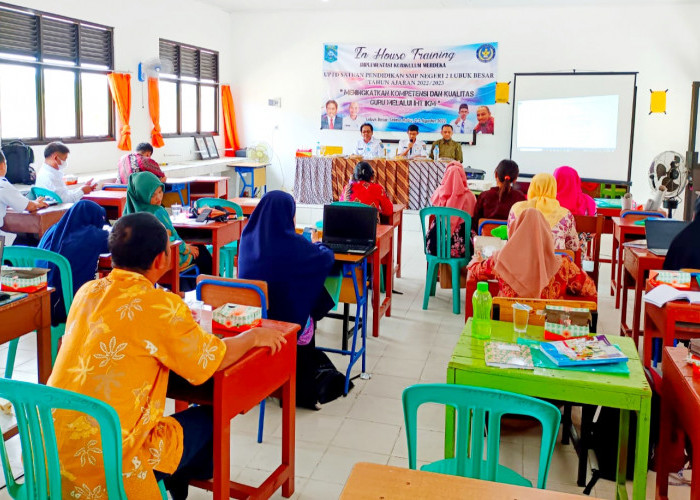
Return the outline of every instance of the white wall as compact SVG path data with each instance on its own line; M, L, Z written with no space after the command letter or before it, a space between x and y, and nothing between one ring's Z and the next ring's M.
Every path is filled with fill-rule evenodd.
M230 82L233 71L233 49L230 14L215 7L191 0L121 0L117 1L95 0L89 2L77 0L22 0L22 6L114 27L114 55L115 71L132 71L132 105L130 121L132 133L132 147L143 141L151 142L150 133L152 126L148 112L147 91L145 91L142 105L142 85L137 78L137 66L139 62L159 56L159 37L219 51L220 55L220 81L225 84ZM118 149L116 141L68 145L71 151L67 173L79 174L115 168L117 161L124 152ZM183 138L165 139L165 147L155 150L153 157L159 162L175 163L196 158L193 138ZM42 162L44 146L36 146L34 151L38 166ZM223 135L216 137L218 151L223 152ZM220 132L224 131L219 118Z
M499 45L498 81L512 81L514 72L572 71L639 71L638 94L633 159L632 191L636 198L646 200L649 193L646 172L654 156L665 150L685 151L687 147L691 82L700 78L700 33L696 24L700 18L700 5L696 3L645 3L639 6L612 0L587 6L477 7L448 10L429 9L397 12L375 10L356 12L323 11L321 3L317 11L276 12L233 14L233 34L240 48L233 51L231 64L236 68L233 88L242 140L245 145L262 140L272 143L279 160L267 177L271 185L279 186L284 178L284 186L290 190L293 185L295 150L299 147L312 147L318 142L350 147L359 137L350 132L319 131L320 106L325 97L321 70L323 42L411 45L422 44L427 46L496 41ZM477 146L465 148L465 164L491 172L500 159L509 155L511 106L495 105L496 135L479 137ZM668 115L649 115L649 89L668 89ZM282 109L267 107L267 98L282 97Z

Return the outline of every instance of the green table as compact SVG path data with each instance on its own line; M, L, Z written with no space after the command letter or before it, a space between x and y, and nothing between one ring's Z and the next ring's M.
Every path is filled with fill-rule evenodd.
M447 368L447 383L493 388L536 397L616 408L620 408L620 436L618 445L617 498L627 498L626 481L626 466L630 411L637 411L636 451L633 487L633 498L643 500L646 495L647 465L652 391L648 384L636 349L631 338L608 336L609 340L619 345L628 358L629 375L619 375L537 368L533 370L505 369L486 366L484 360L484 341L471 337L471 318L467 321ZM514 333L512 323L492 321L492 340L516 343L518 336ZM454 457L454 410L448 407L446 413L445 458ZM529 326L525 337L543 340L543 327Z

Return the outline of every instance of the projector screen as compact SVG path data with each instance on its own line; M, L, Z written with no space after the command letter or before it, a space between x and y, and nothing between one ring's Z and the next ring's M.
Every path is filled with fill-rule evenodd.
M582 178L629 182L630 149L634 108L636 73L619 73L591 74L515 74L512 135L511 140L511 158L519 164L521 174L552 173L557 166L568 165L576 168Z

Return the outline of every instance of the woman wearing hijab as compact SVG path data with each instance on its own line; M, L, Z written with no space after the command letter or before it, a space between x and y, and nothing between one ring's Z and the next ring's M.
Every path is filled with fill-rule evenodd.
M596 214L596 206L592 197L583 193L581 186L581 180L576 170L568 166L561 166L554 171L553 175L557 183L557 199L562 207L566 208L574 215L588 215L592 216Z
M72 206L61 218L58 223L51 227L43 236L38 247L47 250L60 254L68 260L71 268L74 294L85 283L94 279L100 254L109 252L108 245L109 232L103 229L106 222L106 213L104 208L91 201L81 200ZM52 310L52 324L57 325L66 322L67 314L63 300L63 294L59 271L55 265L47 263L50 270L48 277L48 284L57 290L51 294Z
M468 280L474 283L491 279L498 279L500 287L499 296L550 299L559 299L567 295L584 296L588 298L596 298L597 292L594 283L590 277L568 258L556 255L550 228L541 212L533 208L526 208L509 228L509 239L504 247L485 260L476 254L468 266Z
M152 172L138 172L130 175L128 179L126 206L123 214L142 212L150 212L164 225L170 236L170 241L181 240L171 221L169 214L161 205L163 196L163 184ZM204 245L190 245L182 241L179 248L179 264L181 269L188 267L192 264L196 264L201 274L212 274L212 257Z
M239 250L239 278L266 281L268 288L268 318L298 324L304 330L313 323L308 320L319 321L334 305L333 300L324 288L324 282L331 273L335 260L334 253L324 245L311 242L295 232L295 203L292 196L282 191L270 191L262 197L242 233ZM337 371L324 353L315 349L315 341L312 334L309 340L305 331L297 346L297 405L318 410L317 403L329 402L343 394L345 377Z
M662 268L668 270L693 269L700 269L700 199L697 199L695 207L695 215L694 220L675 237L670 246Z
M483 218L488 219L503 220L507 220L508 216L513 205L518 202L526 200L526 196L522 191L512 188L519 174L519 168L516 162L504 158L498 165L495 170L495 177L497 185L488 190L481 193L477 199L476 205L472 222L472 229L476 232L478 229L479 220Z
M541 212L553 235L555 249L559 250L566 249L574 251L578 250L580 246L580 241L576 230L574 217L570 211L560 205L556 198L557 192L557 182L553 175L541 172L533 177L528 190L527 200L513 205L507 221L510 235L510 229L522 212L529 208L535 208Z
M463 165L456 161L452 161L447 167L440 185L431 196L431 205L437 207L449 207L464 211L473 216L476 203L476 197L469 189ZM465 253L466 231L462 219L452 217L450 223L452 232L451 257L464 257ZM435 239L435 223L433 219L429 227L426 244L428 252L432 255L436 254L437 243Z
M393 205L389 199L384 188L378 182L373 182L374 172L370 164L363 161L358 163L355 167L352 179L345 188L341 196L341 201L353 201L362 203L377 208L379 214L384 215L391 215L393 211Z

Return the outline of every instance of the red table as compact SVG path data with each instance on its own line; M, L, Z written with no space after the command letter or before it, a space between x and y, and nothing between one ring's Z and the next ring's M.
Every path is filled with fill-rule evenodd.
M394 267L393 262L393 232L394 226L390 225L378 225L376 236L376 250L369 256L369 260L372 264L372 309L373 313L372 318L372 334L375 338L379 336L379 322L382 316L391 317L391 302L393 282ZM380 281L381 264L385 265L385 297L381 302Z
M693 454L692 459L692 464L700 464L700 428L697 424L697 419L700 412L700 380L692 378L691 365L686 363L687 351L686 347L664 347L663 352L663 377L661 387L661 410L659 444L658 449L656 483L656 499L668 499L668 479L669 469L669 450L671 431L678 426L688 435L692 443ZM690 492L690 499L700 499L700 475L693 474Z
M179 247L182 242L179 240L169 242L171 255L170 264L170 268L161 278L158 282L160 284L169 286L172 292L178 294L180 293L179 284L179 275L180 271L179 264ZM110 253L100 254L98 262L97 274L101 278L110 273L113 267Z
M219 198L227 198L228 194L228 183L229 177L221 176L205 176L201 177L194 177L190 178L190 199L195 200L206 197Z
M193 219L176 218L172 220L173 224L181 238L189 243L194 243L213 244L213 250L212 254L213 264L213 273L218 273L219 267L219 252L222 247L231 242L239 240L244 226L248 219L240 219L230 220L226 222L217 222L211 221L204 223L198 223Z
M15 212L9 207L4 218L4 224L0 229L10 233L27 233L36 234L40 239L46 231L60 220L64 213L72 207L73 203L63 203L57 205L48 207L34 212L22 211L24 212Z
M239 205L242 209L245 216L250 216L259 203L262 198L239 197L234 198L229 198L229 200Z
M382 223L391 225L398 230L397 237L397 250L395 273L397 278L401 278L402 246L402 232L403 212L406 207L405 205L400 203L398 204L394 203L393 206L393 211L391 216L381 216Z
M105 208L108 220L114 220L119 218L122 216L126 203L127 192L124 190L104 190L100 191L94 191L91 193L85 195L82 199L92 201Z
M619 217L613 217L613 234L612 249L610 294L615 296L615 307L617 310L620 306L620 293L623 263L623 244L627 241L634 239L633 236L641 236L645 235L645 226L641 225L635 225L633 219L623 219ZM618 261L620 265L617 265Z
M625 273L625 281L634 280L635 297L633 309L632 327L627 327L627 292L629 287L627 283L623 283L621 288L622 302L620 329L620 334L632 337L636 347L641 333L640 326L642 295L649 271L654 270L662 269L665 257L655 255L646 249L632 247L624 248L624 260L623 265Z

